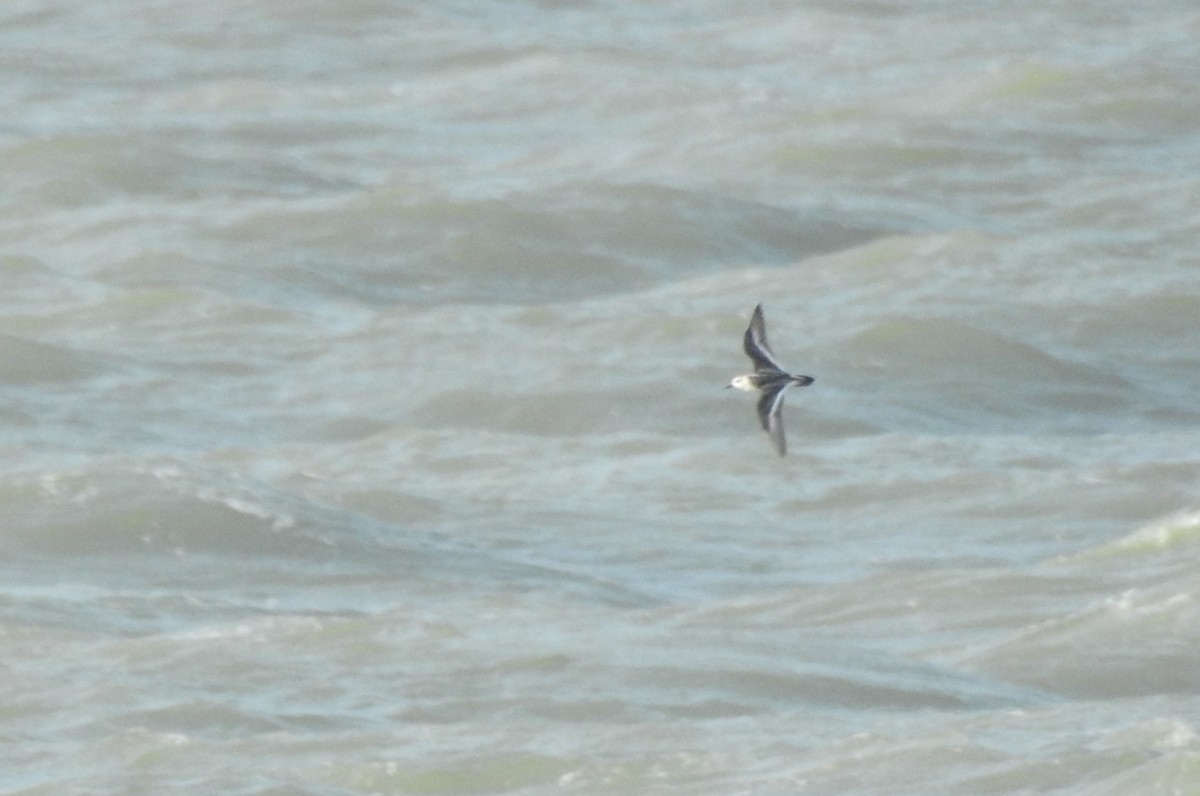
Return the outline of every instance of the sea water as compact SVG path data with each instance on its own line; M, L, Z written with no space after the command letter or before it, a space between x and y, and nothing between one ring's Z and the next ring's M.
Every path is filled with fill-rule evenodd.
M1079 796L1200 793L1200 268L1200 9L1187 2L597 2L65 2L15 0L0 8L0 591L0 792L19 794L994 794L1051 792ZM789 456L776 458L746 395L721 388L747 366L740 335L759 301L777 358L817 382L785 400Z

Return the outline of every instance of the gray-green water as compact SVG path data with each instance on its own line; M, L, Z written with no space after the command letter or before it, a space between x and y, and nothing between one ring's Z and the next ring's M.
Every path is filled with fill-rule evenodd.
M1200 10L1185 2L808 3L244 2L70 4L23 0L0 10L0 642L0 789L6 793L384 794L1195 794L1200 777L1200 408L1200 137ZM818 382L788 397L789 458L774 457L745 396L721 388L745 367L740 334L759 300L779 359Z

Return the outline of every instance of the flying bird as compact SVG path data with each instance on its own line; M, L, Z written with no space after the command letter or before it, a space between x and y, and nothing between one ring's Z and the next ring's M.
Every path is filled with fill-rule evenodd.
M755 308L743 340L743 346L754 367L754 373L735 376L727 386L749 392L758 392L757 413L762 426L780 456L785 456L787 448L781 410L785 392L792 386L802 387L813 383L814 378L804 375L793 375L785 371L776 361L767 342L761 302Z

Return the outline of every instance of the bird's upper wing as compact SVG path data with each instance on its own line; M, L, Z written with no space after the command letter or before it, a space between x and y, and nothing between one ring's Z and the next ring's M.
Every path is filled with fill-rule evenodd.
M753 362L756 372L766 370L783 372L783 368L775 361L769 347L766 336L764 319L761 304L757 305L744 335L744 351Z

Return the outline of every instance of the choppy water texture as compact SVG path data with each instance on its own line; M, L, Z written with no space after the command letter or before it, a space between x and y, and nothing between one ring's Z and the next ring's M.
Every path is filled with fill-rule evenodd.
M1200 271L1200 12L1192 2L661 2L63 2L15 0L0 7L0 183L0 791L17 794L956 794L1050 793L1089 796L1200 793ZM720 388L746 365L739 336L759 300L780 361L818 380L785 405L791 455L775 458L745 395Z

